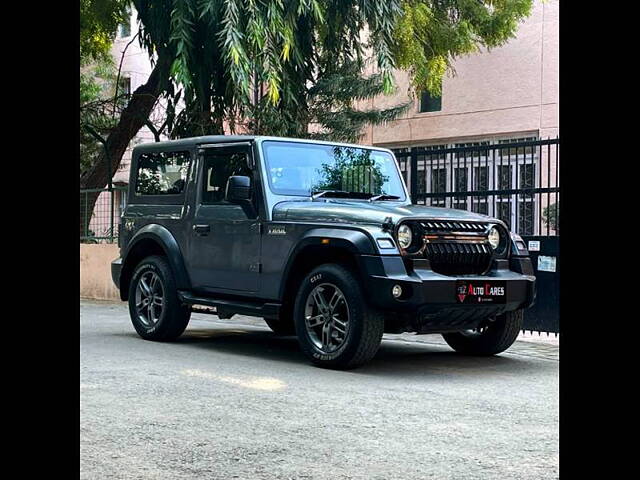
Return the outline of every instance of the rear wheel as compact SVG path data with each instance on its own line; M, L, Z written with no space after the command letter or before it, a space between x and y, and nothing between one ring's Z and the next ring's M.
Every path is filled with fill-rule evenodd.
M302 350L314 364L322 367L340 369L354 368L367 362L374 356L380 346L384 325L384 319L382 314L368 305L358 281L354 274L343 266L335 264L326 264L316 268L306 276L301 285L294 304L294 319L296 331Z
M136 268L131 280L129 292L129 307L130 315L134 328L141 337L148 340L166 341L175 339L182 334L188 324L191 312L188 306L182 305L177 295L177 290L171 269L166 259L160 256L150 256L141 261Z
M443 334L444 340L457 352L468 355L487 356L494 355L504 351L510 347L515 341L523 325L523 310L516 310L499 315L489 321L480 328L475 330Z

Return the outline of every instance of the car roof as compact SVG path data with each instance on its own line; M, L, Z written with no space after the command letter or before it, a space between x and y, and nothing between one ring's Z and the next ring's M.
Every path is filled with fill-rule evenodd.
M208 136L204 136L185 138L174 140L170 140L158 142L153 142L141 144L134 147L134 152L149 151L153 151L167 149L172 149L182 147L191 147L195 145L206 144L242 142L243 141L252 141L258 137L251 135L210 135Z
M211 135L186 138L181 139L146 143L135 146L133 150L135 154L150 151L162 151L166 149L173 149L182 147L187 148L197 145L224 143L228 143L271 140L280 141L288 141L306 143L311 143L329 145L337 145L376 150L389 151L387 148L381 147L325 141L309 139L267 136L247 135Z

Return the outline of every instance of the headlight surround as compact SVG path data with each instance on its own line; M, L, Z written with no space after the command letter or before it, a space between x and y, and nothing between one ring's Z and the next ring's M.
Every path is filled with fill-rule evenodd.
M501 236L499 231L496 227L492 227L489 232L488 235L488 240L490 244L494 251L497 250L500 245L501 241Z
M510 246L510 233L504 229L502 225L494 224L490 229L488 233L488 240L493 250L496 257L502 258L507 257Z
M408 225L404 224L398 228L397 235L398 244L404 249L406 249L410 247L412 243L413 237L413 233L411 229Z

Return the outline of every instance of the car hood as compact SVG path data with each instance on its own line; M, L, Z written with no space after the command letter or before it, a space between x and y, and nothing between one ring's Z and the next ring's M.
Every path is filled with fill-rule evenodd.
M381 225L389 216L394 223L403 218L412 217L424 219L436 219L466 221L479 221L496 220L487 216L462 210L418 205L399 204L395 202L383 201L370 202L366 201L344 201L340 199L327 199L327 201L285 201L274 206L272 219L276 221L325 222L346 223L373 224Z

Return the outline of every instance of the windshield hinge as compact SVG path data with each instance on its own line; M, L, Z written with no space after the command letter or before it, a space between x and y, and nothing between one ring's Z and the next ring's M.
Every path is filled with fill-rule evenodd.
M393 230L394 224L391 216L387 216L382 224L382 230L391 232Z

